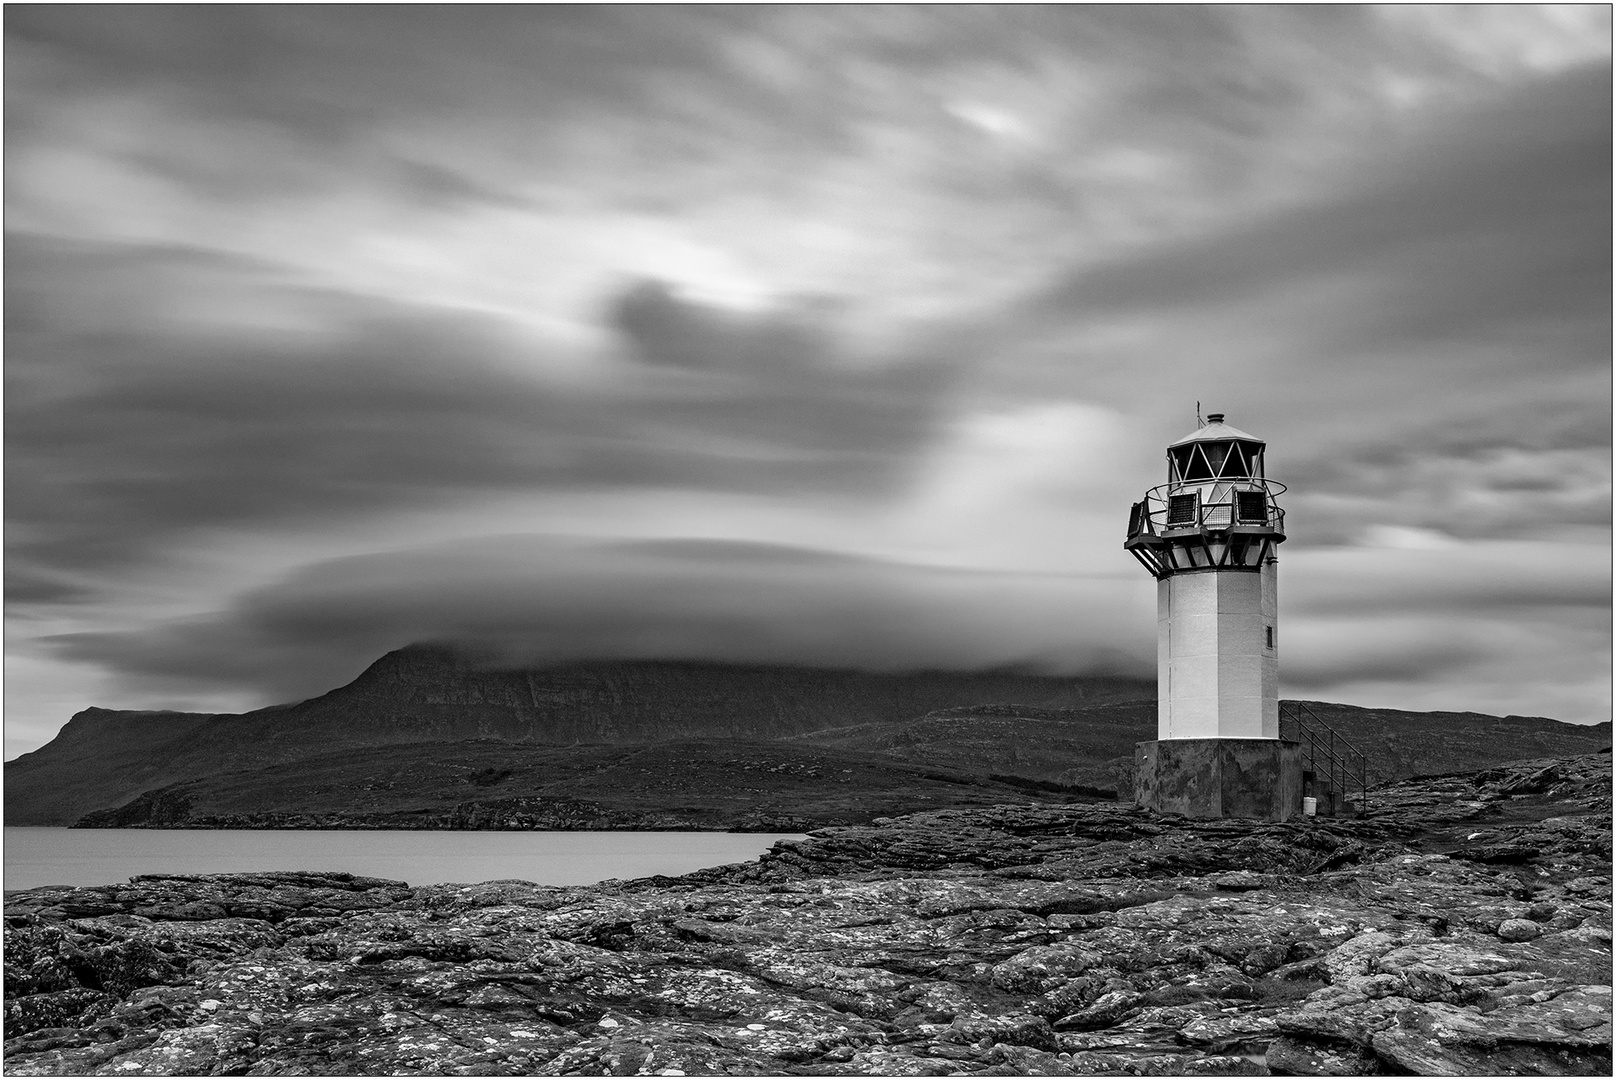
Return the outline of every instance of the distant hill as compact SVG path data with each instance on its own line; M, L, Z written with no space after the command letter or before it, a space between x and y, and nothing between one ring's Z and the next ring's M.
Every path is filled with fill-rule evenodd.
M1063 709L1009 704L949 708L899 723L864 724L788 737L794 742L879 753L925 764L1089 786L1114 786L1130 765L1134 742L1155 738L1156 704L1153 699ZM1312 713L1364 754L1371 784L1414 776L1470 771L1506 761L1592 752L1612 746L1612 724L1572 725L1545 718L1450 712L1414 712L1308 701Z
M1067 709L1012 703L970 705L939 710L902 721L851 725L788 737L788 742L869 753L990 776L1011 776L1062 784L1115 789L1120 771L1130 765L1134 743L1155 737L1157 714L1153 683L1150 698Z
M598 662L529 669L488 668L448 649L420 645L385 655L349 685L304 702L236 715L84 710L49 745L5 765L5 821L12 825L98 824L425 827L803 828L941 806L1088 797L1119 786L1137 741L1154 737L1154 681L1098 677L1066 678L1011 672L878 674L843 670L679 662ZM1520 758L1580 754L1611 746L1611 725L1577 726L1540 718L1404 712L1309 702L1315 713L1362 749L1379 778L1462 771Z
M358 759L350 753L330 754L266 768L188 780L150 791L125 805L85 815L83 824L104 827L691 829L744 829L793 833L836 823L859 823L912 810L1084 798L1086 794L1049 785L1028 785L874 755L779 742L709 739L632 745L605 744L559 747L480 741L405 744L375 748Z
M1368 761L1371 785L1408 777L1474 771L1499 762L1594 752L1612 746L1612 722L1593 725L1573 725L1541 717L1510 716L1500 717L1464 712L1414 712L1386 709L1367 709L1343 704L1306 701L1312 712L1363 751Z
M223 715L86 710L75 715L52 742L5 765L5 819L8 824L69 825L88 812L121 806L147 791L188 780L270 769L330 754L414 744L445 744L479 740L542 747L659 743L686 740L768 740L832 727L903 720L944 708L1008 700L1055 708L1146 698L1154 689L1148 681L1101 677L1063 678L1006 671L887 674L845 670L687 662L593 662L532 669L490 669L455 651L433 646L416 646L386 654L347 686L296 704Z

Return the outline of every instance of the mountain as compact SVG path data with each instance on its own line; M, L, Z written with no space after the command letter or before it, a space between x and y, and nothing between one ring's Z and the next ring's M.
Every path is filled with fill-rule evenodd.
M492 666L445 648L416 645L384 656L348 685L307 701L235 715L84 710L49 745L5 765L5 820L12 825L103 825L274 827L810 828L936 807L1095 797L1124 785L1134 742L1154 737L1154 682L1112 677L1063 678L1011 671L884 674L842 670L663 661L599 662L521 669ZM1377 779L1455 772L1528 757L1573 755L1610 747L1612 725L1576 726L1541 718L1405 712L1310 702L1313 712L1364 751Z
M826 728L896 722L940 709L1009 700L1058 709L1149 697L1153 687L1143 680L1101 677L1063 678L1008 671L885 674L829 669L664 661L582 663L530 669L498 668L444 647L415 646L386 654L348 685L307 701L237 714L138 713L91 709L76 714L50 744L5 765L5 818L9 825L69 825L88 813L120 806L151 790L182 782L269 770L333 754L360 769L376 748L418 746L418 755L442 755L444 745L485 740L527 749L697 741L770 740Z

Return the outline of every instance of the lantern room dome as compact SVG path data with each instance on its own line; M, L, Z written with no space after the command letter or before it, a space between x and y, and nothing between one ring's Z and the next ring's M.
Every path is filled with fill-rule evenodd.
M1168 482L1178 484L1194 484L1230 480L1253 481L1263 478L1263 459L1266 443L1223 422L1223 413L1208 414L1207 422L1191 435L1170 445L1167 452L1169 463Z
M1212 413L1207 417L1208 422L1191 434L1170 444L1170 448L1196 442L1223 440L1237 440L1266 445L1263 440L1231 426L1223 422L1223 413Z

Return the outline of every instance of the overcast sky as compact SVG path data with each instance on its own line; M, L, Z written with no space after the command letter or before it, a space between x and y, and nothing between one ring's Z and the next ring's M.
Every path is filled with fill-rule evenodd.
M1164 445L1194 430L1196 404L1269 441L1269 474L1291 486L1280 577L1282 693L1363 705L1545 715L1581 723L1610 719L1611 9L1519 7L42 7L6 9L6 756L36 748L84 706L237 710L321 693L410 641L464 639L527 661L598 657L686 657L904 668L1031 664L1050 671L1154 672L1154 582L1121 548L1130 503L1165 478Z

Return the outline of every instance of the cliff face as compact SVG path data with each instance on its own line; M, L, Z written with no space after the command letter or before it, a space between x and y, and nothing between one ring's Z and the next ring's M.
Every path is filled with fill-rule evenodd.
M794 828L847 823L929 807L1096 793L1122 785L1134 742L1155 737L1154 684L1145 680L1049 677L1012 672L879 674L840 670L670 662L599 662L531 669L492 668L443 648L413 647L385 655L350 684L308 701L236 715L83 711L50 744L5 766L5 821L13 825L70 825L95 812L102 825L243 825L254 814L263 826L360 824L405 827L514 820L518 827L558 827L560 821L593 822L572 827ZM1364 751L1376 779L1460 771L1525 757L1582 753L1610 746L1611 726L1581 727L1539 718L1401 712L1309 703L1317 714Z

